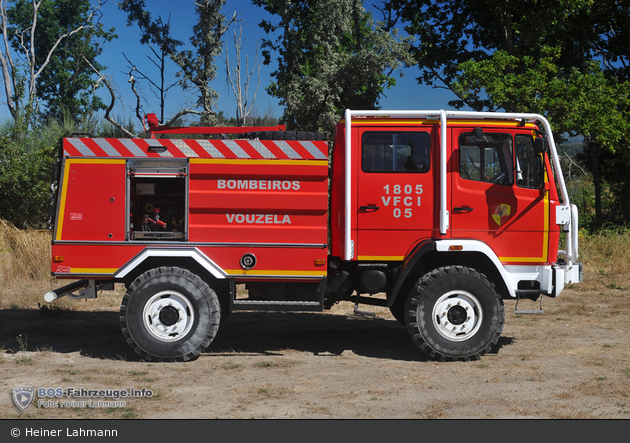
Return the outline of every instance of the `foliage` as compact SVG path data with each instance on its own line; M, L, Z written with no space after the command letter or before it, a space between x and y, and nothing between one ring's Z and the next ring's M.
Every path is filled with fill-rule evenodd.
M376 109L380 98L386 89L395 85L395 78L390 74L411 61L408 42L399 38L391 23L376 23L371 14L363 8L361 0L336 0L332 1L312 0L297 2L286 0L256 0L252 2L280 19L277 24L262 20L260 25L272 38L263 41L265 63L270 64L272 51L278 52L278 68L272 75L274 81L268 88L268 92L279 99L285 110L283 119L289 128L329 133L343 114L343 109Z
M413 53L421 73L419 81L432 85L449 88L458 97L449 104L458 108L467 106L475 110L499 110L540 113L549 119L556 134L584 137L584 150L579 159L592 175L595 197L595 224L602 224L604 213L618 221L630 222L630 125L628 121L628 105L630 98L630 70L627 47L630 36L630 4L613 0L512 0L504 2L485 0L426 1L422 0L392 0L391 4L400 10L408 24L407 31L420 37ZM610 191L620 211L604 211L603 195Z
M98 125L92 120L86 117L76 122L69 113L64 113L62 121L55 119L30 131L27 137L14 138L14 121L0 127L0 219L6 220L19 228L46 228L52 176L52 167L57 158L58 153L57 149L60 138L69 136L74 133L90 133L96 136L117 136L112 127L102 123Z
M103 45L116 37L113 29L106 30L91 13L93 8L89 0L42 0L37 11L37 23L33 22L33 2L29 0L16 0L13 6L7 10L7 16L10 27L8 37L14 50L28 54L31 50L34 57L31 75L23 79L36 83L36 99L42 104L39 108L44 117L62 119L64 113L69 113L76 119L105 108L104 102L94 93L96 82L88 62L100 69L104 68L96 60L103 50ZM81 30L65 37L56 47L59 37L77 29ZM40 72L35 79L33 73ZM19 89L15 95L21 95ZM31 103L32 98L27 97Z
M248 123L252 126L264 127L271 126L276 126L281 123L279 123L279 119L274 117L270 113L266 113L261 115L254 111L248 118ZM223 111L219 111L216 116L216 125L219 126L233 127L242 126L239 121L237 117L227 117Z
M584 71L572 67L565 75L560 75L558 64L559 48L543 48L543 57L536 59L530 56L521 57L511 56L504 51L497 51L485 60L463 62L459 67L461 71L454 79L452 86L453 91L465 101L480 103L483 95L488 101L488 107L504 109L509 112L532 112L546 115L556 133L573 136L580 135L614 153L623 137L627 134L629 129L625 113L625 106L629 99L630 84L606 78L597 64L593 62L588 62Z
M417 37L413 51L420 74L419 81L426 84L450 89L461 69L462 64L469 61L478 62L486 59L498 51L521 58L528 56L535 60L546 57L547 48L560 46L563 51L561 68L582 67L585 53L592 50L597 31L589 12L594 2L590 0L511 0L499 2L492 0L390 0L392 7L400 11L406 22L406 31ZM468 106L476 110L487 108L491 103L478 96L472 96L467 99L460 98L452 102L452 106L460 107ZM518 72L518 67L511 67Z
M40 148L29 148L26 144L13 142L4 135L0 139L0 218L8 221L20 228L33 227L43 228L46 221L51 169L54 150L52 146L48 146Z
M193 29L193 34L190 41L196 52L189 50L180 51L170 56L181 69L179 75L183 89L194 87L199 91L198 104L207 118L216 113L215 109L218 95L210 85L216 77L215 59L222 53L222 38L236 18L235 14L231 19L227 19L222 12L226 0L200 0L195 2L195 9L198 19Z

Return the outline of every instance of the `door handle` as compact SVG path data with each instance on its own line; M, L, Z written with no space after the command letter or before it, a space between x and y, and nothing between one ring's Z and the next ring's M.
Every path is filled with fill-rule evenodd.
M360 206L359 210L365 211L374 212L380 209L380 207L379 207L374 204L369 204L365 206Z
M474 211L472 207L456 207L452 209L456 212L467 213Z

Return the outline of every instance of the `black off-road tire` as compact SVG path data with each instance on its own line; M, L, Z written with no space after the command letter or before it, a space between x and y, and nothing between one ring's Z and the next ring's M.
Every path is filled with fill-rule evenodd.
M492 283L482 274L473 269L462 266L448 266L431 271L418 280L408 296L405 309L405 320L408 332L416 345L431 358L442 361L465 361L476 360L489 351L496 345L503 330L505 311L503 302Z
M161 267L147 271L136 278L124 295L120 311L120 320L122 332L129 345L147 361L187 361L197 358L212 342L218 330L221 317L221 311L216 293L198 276L188 270L177 267Z

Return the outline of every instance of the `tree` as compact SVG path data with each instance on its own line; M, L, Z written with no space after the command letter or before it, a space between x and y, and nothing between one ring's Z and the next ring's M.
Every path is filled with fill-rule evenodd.
M229 28L237 19L236 13L228 20L222 12L226 0L197 0L194 5L198 20L193 29L193 34L190 41L196 52L186 50L175 53L171 57L181 70L178 74L181 86L185 90L192 87L196 88L199 94L197 104L201 108L201 112L207 119L216 113L215 108L218 95L210 83L216 79L216 69L215 60L222 52L223 47L222 38Z
M283 119L289 128L331 133L334 126L343 114L344 108L363 109L376 109L385 90L395 84L394 71L411 62L408 42L399 38L391 23L375 22L371 14L363 8L363 2L358 0L336 0L332 1L314 0L295 2L288 0L254 0L254 4L279 17L279 23L264 21L259 25L272 37L263 42L265 63L270 64L272 50L278 53L278 68L272 75L274 81L267 89L271 95L277 97L285 108Z
M537 60L544 56L547 48L560 46L562 57L556 60L560 68L570 70L574 65L584 69L596 35L596 28L587 14L593 0L508 0L499 2L492 0L389 0L388 5L399 11L406 22L406 32L417 37L413 50L416 65L421 73L417 81L431 86L453 90L452 86L464 62L485 60L498 50L510 56L515 56L522 60L527 56ZM492 108L492 103L480 95L468 95L465 101L459 97L448 104L459 108L466 106L476 110ZM522 66L512 66L513 72L518 73Z
M537 112L548 117L557 135L570 134L584 137L586 165L592 174L595 187L597 220L602 223L602 192L604 179L619 180L618 189L625 189L626 195L616 194L626 211L626 220L630 222L630 182L626 174L604 177L603 170L612 171L628 163L630 131L627 121L630 86L627 67L630 27L628 2L621 0L529 0L511 0L500 2L488 0L459 0L453 1L395 0L390 2L408 22L407 31L420 37L414 51L420 73L419 82L450 89L457 97L450 105L457 107L467 106L475 110L496 110Z
M234 30L234 36L235 58L231 66L229 52L226 46L226 55L225 59L228 82L235 96L236 102L236 122L238 126L247 126L247 120L253 108L260 83L260 70L261 66L257 59L258 55L258 46L254 58L254 65L250 72L249 65L249 59L246 55L244 70L243 69L241 53L243 47L242 38L242 26L237 37L236 30ZM249 89L251 79L255 72L257 75L257 83L250 103Z
M630 133L627 104L630 99L630 83L607 78L597 62L589 62L586 71L575 68L562 75L556 61L559 56L559 50L548 49L548 56L536 60L531 57L519 58L498 50L487 60L463 62L460 66L460 73L455 76L452 85L453 91L466 103L471 95L476 102L480 101L477 97L482 95L493 107L511 112L531 112L546 115L556 134L584 137L584 157L593 176L595 199L596 219L602 221L602 162L605 157L610 164L616 156L626 164L628 160L628 137Z
M227 21L221 11L224 5L225 0L204 0L194 3L198 21L193 28L194 34L190 41L195 50L181 50L177 48L183 43L171 37L169 21L165 22L160 18L153 20L146 8L144 0L126 0L118 6L128 14L128 23L137 23L141 31L141 43L149 45L156 59L150 59L160 70L160 83L151 80L130 61L129 81L137 100L136 109L136 117L145 125L140 111L141 99L135 87L137 81L133 73L139 73L140 78L147 80L159 91L161 106L161 121L164 126L172 126L185 114L200 114L205 123L210 124L209 118L217 113L214 109L218 95L210 85L216 77L215 59L222 53L222 37L236 19L236 14ZM179 80L178 84L184 89L195 88L199 91L196 107L200 106L202 110L190 109L183 109L179 111L166 122L164 122L164 99L168 91L173 85L166 86L164 81L165 61L168 55L181 69L177 74ZM142 135L144 131L137 134L118 122L111 114L115 104L116 94L111 81L96 67L92 65L93 70L107 88L111 97L111 101L105 112L104 118L115 126L117 130L130 137L137 137ZM155 50L152 45L157 45Z
M59 118L68 113L76 120L82 115L104 107L102 101L92 93L94 82L90 68L83 60L87 59L97 65L96 59L103 51L103 42L116 38L113 29L106 32L98 21L99 10L107 0L99 0L93 7L88 0L16 0L10 8L7 1L1 0L0 5L0 26L3 36L3 48L0 52L0 65L2 69L7 105L15 122L24 125L32 124L31 118L36 117L40 110L44 116Z
M141 43L149 46L154 57L148 56L148 59L158 68L159 74L159 80L155 81L138 68L125 56L131 67L130 78L133 72L137 73L139 78L148 82L152 90L156 91L155 93L160 102L160 122L165 123L165 102L168 91L178 83L166 84L166 61L168 57L174 55L183 43L171 36L170 16L165 22L160 16L155 21L147 10L144 0L125 0L119 4L119 8L128 14L127 27L135 23L139 28L141 32Z

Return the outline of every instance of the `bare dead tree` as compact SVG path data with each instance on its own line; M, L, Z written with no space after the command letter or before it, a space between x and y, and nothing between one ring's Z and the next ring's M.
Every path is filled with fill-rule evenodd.
M37 97L37 80L49 63L52 56L62 42L81 30L93 27L92 21L94 17L107 2L107 0L97 0L97 4L87 17L83 24L59 36L47 54L43 62L36 60L35 47L36 49L35 35L38 24L39 10L43 0L32 0L33 10L32 23L30 27L19 32L15 32L21 52L17 55L27 64L25 69L20 68L20 64L14 60L11 54L12 48L9 39L10 33L7 10L7 0L0 0L0 31L3 37L3 46L0 50L0 67L3 78L3 83L8 107L11 115L16 122L20 119L23 107L29 112L35 108ZM26 96L26 106L22 106L22 96Z
M169 90L179 84L178 80L169 85L165 84L165 53L158 54L152 46L148 44L149 47L154 54L156 59L149 56L147 57L152 63L158 67L160 74L159 84L141 70L123 53L123 56L127 61L131 70L136 72L138 79L148 82L150 89L160 102L160 121L164 120L166 96Z
M170 89L179 84L179 80L167 85L166 77L167 61L169 54L176 53L177 47L184 43L171 37L170 13L167 20L163 21L161 17L153 20L145 5L144 0L125 0L120 6L128 15L129 23L136 22L142 33L141 43L147 45L152 54L146 57L159 71L159 79L155 79L139 69L123 52L124 57L137 74L139 79L148 83L149 88L160 102L159 121L164 123L166 98Z
M233 66L230 63L230 58L228 49L226 44L226 55L225 60L227 76L227 81L231 88L235 96L236 104L236 117L238 126L246 126L248 116L251 112L253 108L260 83L260 73L261 65L258 61L258 45L257 45L252 69L249 68L249 58L246 54L245 61L245 68L243 72L241 52L243 47L242 38L242 26L237 37L236 29L234 29L234 38L235 58ZM249 95L250 81L255 73L257 76L257 83L250 104L249 99Z
M139 94L136 88L136 84L137 82L133 74L135 68L131 68L129 72L129 77L128 81L130 84L131 89L134 94L136 98L136 105L135 110L136 116L141 123L143 128L143 132L146 132L146 129L141 111L141 99Z
M115 120L111 115L111 113L115 105L116 95L110 80L99 71L84 57L84 60L99 77L100 81L105 85L109 92L111 97L110 103L105 112L104 118L112 124L117 129L130 138L138 138L140 134L136 134L130 131ZM139 116L140 110L139 111L140 99L134 87L134 80L132 74L129 80L132 85L132 89L136 95L137 99L136 111L136 115ZM140 118L141 121L144 129L143 119Z
M127 136L133 138L138 138L146 133L147 130L141 110L141 98L135 86L136 81L133 75L134 69L129 70L129 78L128 82L131 84L131 88L136 98L136 102L135 113L143 128L143 131L137 134L130 131L112 117L111 113L114 108L116 99L116 94L110 80L94 67L88 60L84 58L86 62L99 77L99 82L101 82L105 85L109 92L111 97L111 101L105 112L104 118L112 124L116 128ZM188 114L203 115L206 113L190 109L183 109L174 115L169 121L161 126L171 126L181 117Z
M240 20L235 12L229 20L221 12L226 0L195 0L195 11L198 18L197 24L193 28L193 35L190 40L194 50L184 50L171 55L171 59L180 67L179 75L181 87L185 90L192 87L198 90L199 94L197 105L202 108L203 115L208 116L217 114L213 109L218 98L218 93L210 86L216 77L215 57L219 57L223 49L222 38L233 23Z

